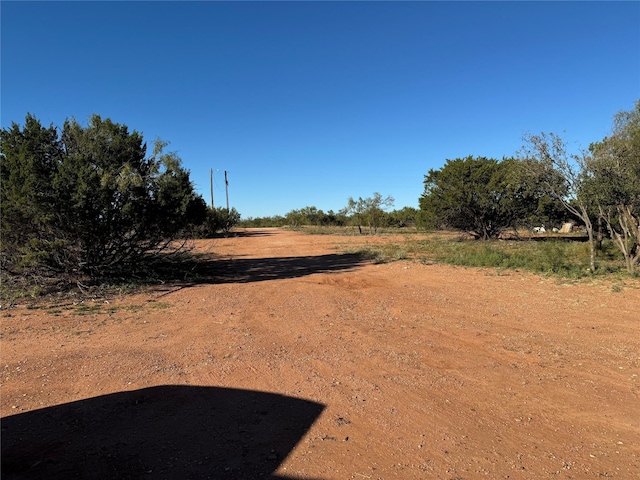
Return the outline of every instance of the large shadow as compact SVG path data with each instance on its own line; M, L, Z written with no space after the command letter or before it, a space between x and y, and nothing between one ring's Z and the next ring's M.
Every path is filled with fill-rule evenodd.
M273 473L322 412L324 405L304 400L265 392L212 387L160 386L96 397L2 418L2 479L13 479L273 479L283 478Z
M250 258L241 256L223 257L208 253L195 253L187 252L176 256L170 255L155 257L148 263L141 262L135 270L93 279L82 277L78 278L60 279L52 278L49 283L41 285L42 290L53 295L59 301L61 292L77 292L78 286L87 283L90 287L89 294L105 295L117 291L116 287L123 284L128 285L135 284L149 287L153 290L167 294L180 289L203 284L246 283L283 279L297 278L313 274L352 271L371 262L359 254L331 254L315 256ZM80 289L85 296L86 290Z
M254 258L234 257L194 256L182 259L178 262L166 262L155 267L153 278L162 280L174 286L178 285L182 288L187 286L200 284L245 283L302 277L317 273L326 273L350 271L369 263L358 254L327 254L316 256L282 257Z
M221 258L210 263L200 271L214 283L243 283L302 277L317 273L327 273L352 270L363 265L365 261L357 254L328 254L317 256L258 258L235 258L229 259Z
M211 237L212 239L221 238L238 238L259 237L263 237L276 235L282 232L275 228L270 229L264 229L242 230L235 230L231 232L227 233L219 233Z

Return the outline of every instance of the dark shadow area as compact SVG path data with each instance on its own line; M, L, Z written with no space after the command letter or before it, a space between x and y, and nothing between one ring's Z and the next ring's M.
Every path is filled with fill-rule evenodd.
M357 254L328 254L318 256L255 258L234 257L230 258L198 258L184 259L180 262L172 263L158 264L154 273L155 278L167 283L183 287L199 284L246 283L301 277L317 273L326 273L350 271L364 265L368 262Z
M169 293L176 290L202 284L245 283L301 277L317 273L349 272L370 262L359 254L331 254L315 256L260 258L232 257L218 257L212 254L185 253L178 256L157 257L150 265L138 265L137 270L118 277L86 278L53 278L39 285L43 298L47 296L58 301L68 298L96 298L119 294L123 285L129 292L136 288L149 287L155 291ZM15 290L26 290L29 285L16 285ZM2 279L5 286L10 283L10 279Z
M554 235L550 236L540 235L536 235L534 236L526 237L525 240L540 241L554 241L577 242L588 242L588 236L563 235Z
M244 283L301 277L317 273L328 273L352 270L367 263L357 254L328 254L317 256L291 257L283 257L251 259L242 258L222 259L215 260L208 265L201 272L206 279L207 275L213 283Z
M160 386L92 398L2 418L2 479L217 479L283 479L273 473L315 421L325 407L321 404L270 393L214 387Z
M275 229L271 230L263 229L255 230L234 230L228 233L218 233L210 238L245 238L266 237L270 236L275 235L282 232Z

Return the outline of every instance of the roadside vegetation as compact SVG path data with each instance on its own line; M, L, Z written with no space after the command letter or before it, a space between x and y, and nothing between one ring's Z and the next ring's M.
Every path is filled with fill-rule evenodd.
M179 157L166 149L169 143L155 140L149 154L142 134L94 114L85 127L71 118L61 128L44 126L30 113L22 126L16 123L0 131L0 227L0 297L39 296L42 292L77 288L82 291L102 285L173 281L178 273L186 278L192 270L191 239L232 235L235 227L285 227L317 234L338 230L346 234L365 236L414 231L428 232L455 231L469 241L435 238L398 245L374 246L360 254L379 262L421 255L427 260L461 265L516 269L574 277L623 271L637 277L640 264L640 99L631 110L616 114L610 136L591 144L587 150L570 152L566 141L554 133L526 134L523 147L515 156L498 159L471 156L446 160L441 168L429 170L424 177L424 192L417 201L419 208L394 209L394 198L375 191L371 197L348 198L342 210L325 212L314 205L292 210L283 216L243 219L234 208L210 208L196 191ZM569 242L574 228L581 230L584 242ZM543 242L523 242L534 232Z
M629 275L619 258L619 253L613 241L605 240L597 254L597 260L600 267L595 273L589 269L588 257L589 247L587 241L575 241L549 236L507 241L496 240L483 242L471 241L457 238L454 232L439 232L426 235L422 233L403 235L403 239L382 244L368 244L346 248L346 252L358 254L364 259L372 260L376 263L387 263L399 260L409 259L426 264L442 263L455 266L493 268L499 271L523 271L566 279L609 279L640 278L637 273ZM574 237L578 240L587 240L583 237Z
M483 241L476 245L448 247L452 251L439 258L455 264L524 268L540 272L564 273L575 276L616 271L622 266L632 276L636 276L640 265L640 99L631 111L622 111L615 115L611 135L591 144L587 150L570 152L566 141L554 133L527 134L523 139L524 145L517 155L500 159L472 156L446 160L443 168L430 170L424 177L424 190L417 209L409 207L390 211L394 198L376 193L368 198L349 199L344 209L325 213L313 206L291 211L284 216L246 219L238 224L245 227L287 227L321 234L331 228L344 227L347 234L369 235L418 229L424 231L455 230L469 238ZM572 233L575 229L583 233L585 244L570 247L564 243L546 242L535 247L535 253L523 242L515 242L517 252L487 243L502 239L526 237L530 234ZM387 255L379 252L371 255L382 258ZM581 253L580 261L572 259Z

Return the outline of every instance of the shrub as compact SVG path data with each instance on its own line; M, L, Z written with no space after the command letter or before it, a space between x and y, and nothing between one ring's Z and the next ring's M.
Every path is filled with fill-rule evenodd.
M110 120L103 120L97 115L92 116L87 127L82 127L74 120L67 120L60 134L55 127L44 128L34 116L28 114L23 128L13 122L11 128L0 130L0 168L3 180L0 189L0 199L3 208L2 223L2 268L18 275L56 276L62 274L100 276L119 275L141 269L147 260L162 253L176 253L184 246L173 241L182 237L194 226L203 222L207 207L201 197L195 194L188 171L182 168L180 160L174 153L165 153L166 142L156 141L151 155L147 157L142 135Z

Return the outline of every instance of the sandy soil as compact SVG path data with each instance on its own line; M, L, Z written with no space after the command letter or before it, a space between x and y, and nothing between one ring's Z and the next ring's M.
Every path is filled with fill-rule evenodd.
M77 305L69 303L2 310L1 394L3 478L155 478L440 479L640 478L640 289L626 288L620 292L603 285L570 285L524 273L458 268L407 261L376 265L343 253L348 243L387 242L391 237L312 236L280 230L250 230L237 237L199 243L199 248L221 254L208 279L196 284L164 285L149 292Z

